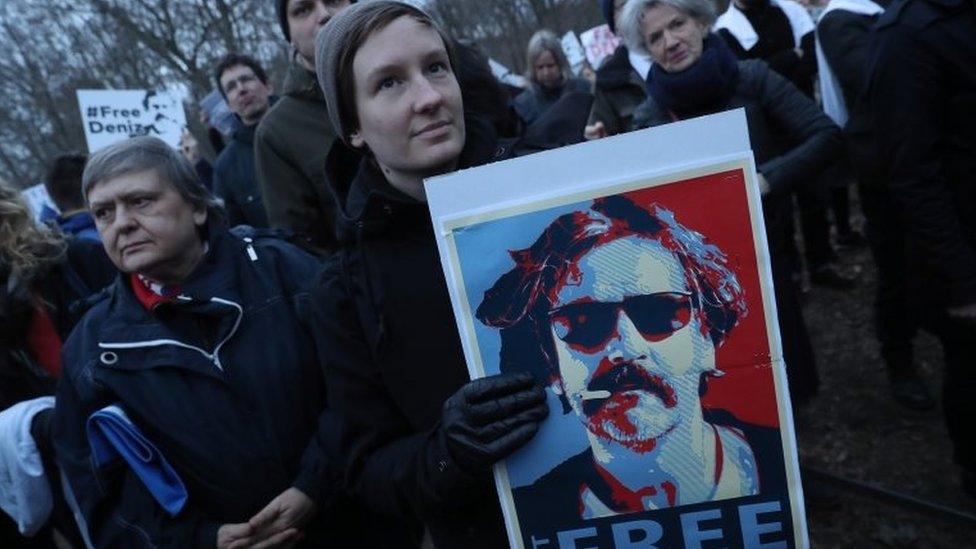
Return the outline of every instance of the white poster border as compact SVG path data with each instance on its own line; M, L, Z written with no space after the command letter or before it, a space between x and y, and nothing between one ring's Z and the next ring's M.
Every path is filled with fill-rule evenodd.
M427 180L425 186L437 243L470 376L474 379L485 375L453 233L470 225L639 189L644 189L740 168L744 177L761 290L777 406L778 419L789 490L794 541L801 547L809 542L798 462L797 446L781 344L760 192L743 109L722 113L474 168ZM511 547L524 548L505 462L494 466L494 475ZM539 187L526 186L523 182L535 175L542 182ZM608 161L624 175L607 176ZM699 137L709 133L722 141L702 141Z

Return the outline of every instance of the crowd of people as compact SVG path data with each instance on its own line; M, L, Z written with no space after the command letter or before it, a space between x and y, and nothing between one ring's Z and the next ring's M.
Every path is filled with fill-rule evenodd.
M555 33L542 29L527 43L525 90L496 81L477 42L455 41L422 9L392 0L275 0L281 31L293 54L281 87L248 52L231 52L214 67L214 84L237 120L211 168L188 137L178 150L153 137L137 135L88 155L67 152L54 160L44 183L56 207L37 222L19 193L0 181L0 500L0 545L99 547L505 547L507 538L491 467L531 440L549 414L545 387L555 378L545 363L470 381L426 203L424 178L545 150L739 108L745 110L762 200L791 404L799 409L816 397L820 379L802 305L808 283L844 291L861 282L838 266L837 248L869 245L878 270L874 322L893 400L912 410L932 409L937 401L912 359L912 338L922 329L938 337L946 355L941 400L963 488L976 498L976 440L966 432L976 417L976 379L966 371L976 353L976 24L973 0L832 0L818 7L787 0L733 0L722 13L712 0L600 0L600 8L622 44L588 77L575 77ZM737 494L756 493L759 481L754 463L741 465ZM479 318L493 327L510 327L486 296ZM854 187L865 219L864 236L851 223L850 192ZM724 335L721 323L710 323L711 339L716 346ZM532 486L541 503L558 492ZM628 247L625 237L604 246Z

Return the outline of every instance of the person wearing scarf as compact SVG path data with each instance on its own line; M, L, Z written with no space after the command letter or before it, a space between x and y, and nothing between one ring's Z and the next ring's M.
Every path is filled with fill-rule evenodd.
M795 406L801 406L815 395L819 383L815 359L798 298L798 287L791 275L789 251L792 217L790 194L795 187L813 179L833 156L840 153L842 143L839 128L807 97L792 84L759 60L738 61L722 39L709 31L715 20L714 6L707 0L631 0L625 9L620 26L623 39L631 50L649 55L654 62L646 83L648 98L634 114L637 127L650 127L737 108L745 110L761 188L783 347L792 399Z

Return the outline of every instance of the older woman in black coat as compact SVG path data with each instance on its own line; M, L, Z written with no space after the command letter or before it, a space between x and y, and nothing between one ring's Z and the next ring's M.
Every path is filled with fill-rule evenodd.
M798 299L796 282L791 277L788 261L791 215L790 190L814 177L842 150L841 132L809 98L759 60L738 61L720 38L709 31L715 20L714 6L707 0L634 0L627 5L621 21L621 33L630 49L650 56L655 61L647 80L648 100L634 113L637 127L649 127L736 108L744 107L761 188L784 354L794 403L802 404L815 394L818 384L815 360Z

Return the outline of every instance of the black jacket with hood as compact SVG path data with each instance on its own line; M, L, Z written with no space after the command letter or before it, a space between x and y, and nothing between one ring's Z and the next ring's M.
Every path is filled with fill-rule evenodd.
M928 310L976 303L976 8L970 0L899 0L892 3L878 21L872 40L870 78L866 92L871 123L876 133L877 153L885 180L908 235L910 299L916 307Z
M338 206L337 228L341 249L318 278L313 295L313 316L329 387L329 400L341 422L338 447L346 468L347 490L373 511L425 524L436 547L503 547L507 545L502 515L489 471L475 478L461 471L440 440L438 425L444 401L469 380L427 205L391 187L372 160L364 160L356 173L349 169L351 151L337 144L329 155L329 176ZM514 156L516 143L498 141L489 122L467 118L466 141L459 168L472 167Z
M267 215L255 169L254 137L257 125L239 127L233 134L230 142L216 159L214 167L213 184L213 193L223 199L229 225L234 226L243 224L259 228L269 227Z

